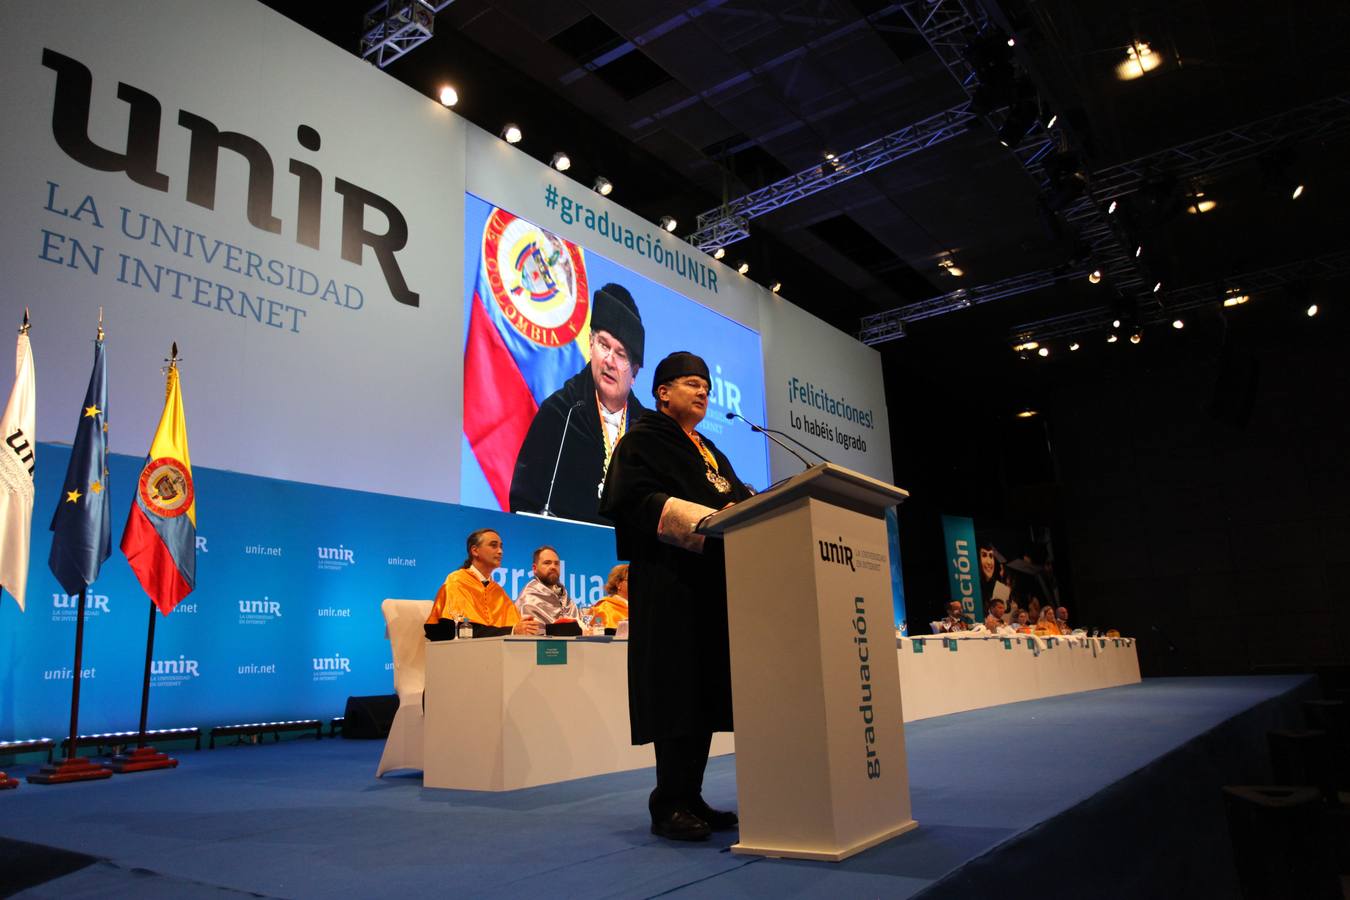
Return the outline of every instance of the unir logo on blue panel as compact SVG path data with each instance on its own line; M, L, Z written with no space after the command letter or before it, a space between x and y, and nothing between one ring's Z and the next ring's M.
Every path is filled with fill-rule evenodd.
M150 727L211 726L252 721L341 715L347 696L393 693L392 664L380 606L384 598L431 599L449 571L464 559L464 536L479 526L499 529L506 549L503 565L494 575L513 596L528 582L532 548L547 542L560 549L568 590L589 603L601 597L604 577L615 562L612 530L425 501L262 478L197 467L194 471L197 493L197 587L171 615L158 619L152 667ZM63 735L68 723L77 597L65 595L46 567L51 538L47 527L69 456L69 447L40 444L26 613L7 596L0 603L0 740ZM82 733L134 729L138 717L150 602L117 549L87 594L80 723ZM109 479L116 549L143 460L128 456L111 456Z

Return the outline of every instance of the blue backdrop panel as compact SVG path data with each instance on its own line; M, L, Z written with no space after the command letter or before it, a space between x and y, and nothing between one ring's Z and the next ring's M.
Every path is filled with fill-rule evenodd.
M612 530L451 505L195 468L198 511L197 588L170 616L158 620L150 708L150 727L229 724L250 721L339 715L348 695L392 693L392 662L379 604L385 597L431 599L448 571L462 562L464 536L479 526L499 529L506 547L503 567L494 575L513 596L528 581L532 548L546 542L559 549L569 590L590 602L600 597L604 577L615 562ZM47 568L50 519L69 456L69 447L40 443L27 611L22 613L7 594L0 606L0 740L63 735L68 727L76 600L65 595ZM142 458L113 455L110 459L114 550L87 600L80 727L83 733L134 728L138 716L149 602L117 548Z

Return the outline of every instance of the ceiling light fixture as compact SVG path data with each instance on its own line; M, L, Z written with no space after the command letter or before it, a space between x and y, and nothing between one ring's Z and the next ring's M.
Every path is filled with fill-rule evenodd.
M1158 280L1155 284L1152 290L1153 293L1156 293L1160 291L1162 287L1162 282Z
M1037 354L1043 358L1049 356L1050 352L1049 347L1040 347Z
M1112 332L1108 337L1107 340L1108 343L1116 343L1118 340L1118 336Z
M1196 191L1190 197L1191 202L1186 209L1189 214L1197 215L1207 213L1211 211L1217 207L1217 202L1211 199L1207 199L1205 193L1201 191Z
M1112 327L1118 329L1121 325L1121 320L1118 318L1112 321Z
M442 86L439 91L438 98L440 103L447 108L453 108L457 103L459 98L456 89L452 86L447 84Z
M724 258L726 254L726 251L724 247L717 247L713 252L713 259L720 260Z
M1174 329L1180 330L1184 328L1184 321L1179 318L1174 320L1171 324Z
M566 172L571 166L571 161L569 156L565 153L560 151L553 154L550 164L553 168L560 172Z
M1038 414L1036 410L1028 408L1019 411L1015 414L1017 418L1028 419L1034 417Z
M1140 331L1136 331L1130 335L1130 342L1136 345L1140 343L1142 339L1142 334Z
M1057 122L1058 115L1052 112L1048 121L1046 122L1045 127L1048 130L1054 127Z
M1247 303L1250 299L1249 295L1243 293L1238 289L1230 289L1225 297L1223 301L1223 307L1228 308L1235 307Z
M949 258L944 258L939 262L939 266L949 275L955 277L960 277L964 275L964 270L955 264L953 260Z
M507 143L513 145L519 143L522 139L523 135L521 129L516 125L512 123L507 123L501 130L500 135Z
M781 292L782 284L780 281L774 281L769 288L772 293L777 294Z
M1118 207L1118 203L1116 200L1112 200L1109 205L1107 211L1108 215L1114 214Z
M659 222L660 227L666 231L672 233L676 230L678 224L676 219L668 215L662 216Z
M748 273L750 267L748 261L740 260L737 265L737 270L739 274L744 275Z
M1027 340L1022 343L1016 344L1011 348L1016 352L1021 352L1035 350L1040 347L1039 342L1032 340Z
M597 176L592 187L595 191L603 196L609 196L613 190L613 185L610 180L603 176Z
M1314 303L1308 306L1306 310L1306 315L1309 317L1314 317L1318 314L1319 310L1318 305Z
M1304 192L1305 186L1300 183L1292 191L1291 199L1298 200Z
M1075 341L1069 345L1069 349L1072 353L1080 349L1080 344Z
M1098 284L1102 279L1102 273L1100 269L1095 269L1089 273L1088 278L1089 282L1093 284Z
M1161 56L1153 51L1147 42L1139 41L1134 41L1127 49L1126 59L1117 65L1115 70L1118 80L1134 80L1158 68L1162 62Z
M1142 253L1142 245L1137 245L1136 250L1134 254L1135 258L1139 258Z

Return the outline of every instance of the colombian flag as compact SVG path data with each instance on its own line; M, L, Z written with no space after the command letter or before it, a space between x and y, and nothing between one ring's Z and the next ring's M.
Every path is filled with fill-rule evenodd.
M494 208L486 222L467 331L464 364L464 430L475 456L502 510L509 510L509 493L517 455L539 405L586 364L590 306L583 249L503 210Z
M134 502L131 506L120 546L143 588L165 616L195 587L195 497L177 365L171 362L167 377L165 406L146 461L139 478Z

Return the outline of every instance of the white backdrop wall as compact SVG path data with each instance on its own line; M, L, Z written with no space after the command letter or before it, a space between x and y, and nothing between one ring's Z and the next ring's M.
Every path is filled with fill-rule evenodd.
M885 479L892 475L878 355L646 221L463 120L350 54L250 0L92 4L62 0L11 7L0 69L8 88L0 102L6 130L0 201L8 213L0 227L0 321L18 322L25 304L32 308L39 387L38 438L66 442L87 376L88 343L101 305L109 332L112 451L142 454L159 411L160 364L173 340L180 346L195 463L246 473L439 501L458 501L463 335L463 194L467 191L517 213L763 334L768 422L805 440L833 459ZM270 212L278 233L249 223L249 164L228 144L219 150L213 209L188 199L193 117L256 142L273 166ZM417 305L399 302L371 246L360 247L361 263L344 260L344 199L338 185L356 185L391 204L407 223L407 245L391 254ZM866 451L807 434L788 385L793 378L871 412L871 427L846 428L866 440ZM56 90L60 68L92 74L87 139L113 161L106 172L71 157L57 141L57 118L78 132L78 101L57 112ZM137 182L125 171L131 113L148 106L137 90L154 99L135 133L158 132L154 166L164 190ZM322 175L317 249L299 241L302 178L293 171L307 165ZM629 248L603 237L576 209L567 223L562 202L549 208L549 187L648 241ZM377 201L357 202L360 218L346 227L383 235L391 226ZM799 464L774 450L772 477L788 474ZM303 147L299 127L308 126L322 139L318 151ZM77 77L68 96L80 99Z

